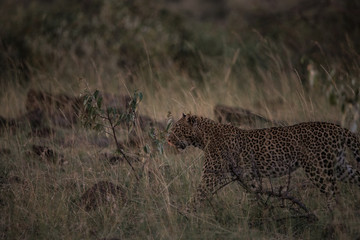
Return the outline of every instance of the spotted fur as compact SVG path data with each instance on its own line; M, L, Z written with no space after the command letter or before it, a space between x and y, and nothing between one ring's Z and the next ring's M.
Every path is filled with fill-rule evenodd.
M184 149L188 146L198 147L205 152L205 158L201 183L191 201L195 206L217 191L219 187L236 178L252 182L258 177L280 177L288 174L301 167L305 172L307 177L324 193L330 198L334 198L337 191L336 180L353 183L360 185L360 173L346 162L345 158L346 148L350 149L359 163L360 161L360 142L356 135L346 129L332 123L320 122L305 122L290 126L245 130L226 124L217 123L209 119L188 114L184 116L174 124L168 138L169 143L179 149Z

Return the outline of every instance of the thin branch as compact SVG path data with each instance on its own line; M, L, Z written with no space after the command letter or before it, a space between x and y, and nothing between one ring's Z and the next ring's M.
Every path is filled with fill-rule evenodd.
M286 192L287 194L290 190L290 186L291 176L291 170L290 165L289 163L288 170L289 170L288 175L288 180L287 178L288 182L287 180Z
M257 193L262 195L263 194L273 197L280 198L278 199L288 200L297 205L301 208L306 212L310 214L310 212L304 204L297 199L291 196L287 195L287 193L283 194L284 193L277 193L270 191L266 191L262 190L260 191L256 191Z
M109 121L112 130L112 134L114 138L115 144L116 142L117 151L120 153L130 166L137 180L138 182L139 180L139 179L133 166L127 157L123 150L123 146L119 143L116 135L115 128L113 125L112 121L109 115L109 112L107 112L108 121Z
M100 114L97 114L95 115L105 120L110 121L111 121L109 115L108 116L104 116Z
M279 199L282 200L286 200L290 201L293 205L296 205L304 211L309 217L317 219L315 215L309 211L309 209L299 200L292 196L288 195L290 187L289 188L290 182L291 177L289 173L287 184L287 187L285 192L282 191L283 187L280 187L278 193L272 190L271 191L267 191L261 188L261 187L257 190L256 191L252 191L251 189L236 172L232 168L232 172L236 177L236 179L240 184L247 192L256 194L257 198L259 199L261 204L265 206L268 206L268 201L270 197L274 197ZM269 197L266 200L262 199L261 195L265 195ZM290 168L289 171L290 173Z
M112 133L105 130L104 131L105 133L109 135L112 135Z

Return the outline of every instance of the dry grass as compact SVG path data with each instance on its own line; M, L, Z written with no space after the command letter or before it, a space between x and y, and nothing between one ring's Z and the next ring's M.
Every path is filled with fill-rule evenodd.
M360 192L357 186L341 185L340 205L332 213L326 209L326 198L306 181L301 171L295 174L292 181L293 192L320 218L315 224L299 218L282 222L276 220L290 216L288 212L281 210L272 211L262 207L238 185L233 184L223 189L215 196L210 204L205 204L198 212L185 217L179 212L196 188L200 178L203 156L201 151L191 148L178 155L166 148L162 156L152 147L152 155L142 151L145 144L151 145L147 137L147 132L142 133L143 145L126 150L141 160L133 163L140 180L136 180L129 166L124 162L112 164L101 157L103 153L113 152L115 145L110 136L85 129L79 125L66 129L54 126L55 135L49 138L29 136L30 124L24 124L14 132L6 128L0 134L0 147L9 151L0 151L0 238L5 239L223 239L354 239L360 236L359 225L360 221L359 206ZM222 57L201 56L198 61L206 62L209 68L203 72L201 81L179 67L178 63L171 61L170 53L162 52L162 45L156 46L155 36L160 35L165 39L167 33L161 23L155 32L145 32L139 48L148 57L135 68L121 68L99 36L98 50L94 51L92 39L76 40L74 44L90 51L101 52L100 56L84 53L85 57L77 56L75 47L66 50L46 45L40 37L31 46L56 58L44 68L32 68L30 78L25 84L17 73L1 81L0 98L0 116L15 118L25 113L26 93L30 88L78 96L84 91L84 80L94 90L119 94L131 94L138 89L145 96L139 107L139 112L160 120L165 120L169 111L176 120L183 113L191 113L212 118L215 104L244 107L271 119L286 121L292 123L315 120L337 122L348 128L350 123L341 111L339 105L331 105L325 91L330 84L324 80L320 83L325 86L311 91L307 88L307 80L294 71L290 57L282 54L285 47L279 44L279 49L269 49L264 54L269 65L266 69L259 67L261 63L255 61L255 72L244 64L243 54L237 55L238 48L242 51L247 48L239 43L239 48L226 47ZM86 211L80 204L81 197L90 187L101 181L109 181L125 190L126 202L121 197L103 204L94 210ZM63 156L64 161L52 163L32 153L33 144L47 146ZM111 12L107 6L103 9L101 21L106 21ZM160 49L160 57L151 55L154 47ZM360 69L354 65L354 72L346 72L350 76L355 76ZM268 47L271 43L264 41L259 36L259 44ZM63 44L73 41L64 34ZM119 131L123 139L126 139L126 131ZM319 68L322 74L327 75L324 69ZM352 90L358 88L358 77L356 77L357 84Z
M2 156L1 166L2 174L2 211L1 224L3 237L10 239L17 238L30 239L53 238L57 239L92 238L96 239L113 237L137 239L150 238L158 239L189 238L274 238L278 239L299 238L311 239L331 236L350 239L358 235L358 208L359 190L355 187L343 185L341 210L336 209L335 213L326 212L326 199L308 184L301 188L304 179L302 174L297 174L293 183L294 190L321 220L311 224L304 220L288 221L278 227L272 216L235 184L224 189L214 198L212 205L206 205L197 213L185 218L178 211L194 191L199 180L202 160L202 152L191 148L184 153L175 155L167 151L162 155L146 155L141 148L128 150L139 155L142 161L133 164L141 178L138 183L126 163L112 165L99 157L102 152L115 149L110 140L108 147L98 147L88 140L95 137L97 133L84 131L80 126L65 130L57 127L55 137L49 139L28 137L29 127L25 126L14 134L4 132L1 137L2 147L10 149L11 154ZM199 115L211 117L214 105L220 103L244 107L260 112L266 116L291 122L327 119L335 122L342 120L331 113L337 109L318 104L326 102L319 97L314 101L304 92L295 75L278 80L268 79L265 87L248 78L240 88L234 78L223 84L223 79L215 79L200 88L192 85L191 81L177 76L166 87L156 80L137 86L145 95L140 111L158 119L164 119L170 110L176 119L183 112L191 112ZM128 201L124 203L120 198L115 203L105 204L93 211L85 211L79 204L80 197L86 190L99 181L109 181L121 186L125 191ZM44 161L29 153L33 143L48 145L65 156L66 164L62 165ZM7 100L3 100L4 116L11 116L22 111L23 107L21 92L14 88L8 90L5 96L19 96L12 106ZM268 96L282 99L281 107L267 106ZM118 88L127 88L130 93L134 87L118 80ZM253 222L261 224L253 228L248 225ZM109 80L100 79L104 87ZM255 108L258 101L265 107ZM286 213L279 212L279 217L286 217Z

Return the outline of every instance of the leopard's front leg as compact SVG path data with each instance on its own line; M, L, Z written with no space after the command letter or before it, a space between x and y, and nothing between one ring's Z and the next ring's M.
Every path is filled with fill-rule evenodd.
M217 155L205 154L205 161L203 169L203 172L200 184L197 188L196 193L192 196L187 204L186 209L187 212L195 211L200 206L202 202L212 197L213 194L226 185L232 181L228 175L228 171L226 169L225 164L220 160L222 159L217 159L213 160Z
M186 211L189 212L196 211L196 210L201 204L203 202L207 199L208 199L218 190L217 186L219 186L220 181L220 177L215 173L203 173L203 175L200 183L198 187L197 188L196 193L191 197L186 206Z

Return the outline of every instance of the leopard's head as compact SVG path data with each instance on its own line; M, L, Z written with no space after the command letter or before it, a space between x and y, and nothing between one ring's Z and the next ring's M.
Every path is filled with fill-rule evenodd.
M196 122L196 116L192 116L189 114L183 114L182 118L177 121L171 129L170 133L167 140L169 144L170 145L174 146L178 149L182 150L191 145L195 145L194 140L195 134L194 130L194 126Z

